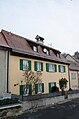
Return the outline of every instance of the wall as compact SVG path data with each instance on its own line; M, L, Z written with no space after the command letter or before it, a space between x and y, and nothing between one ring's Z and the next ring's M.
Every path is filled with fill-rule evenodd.
M79 98L79 93L74 93L76 94L70 94L68 95L68 99L65 99L65 96L60 96L48 98L41 99L32 101L23 101L22 104L22 109L25 110L34 109L35 108L47 106L51 106L57 103L59 104L64 103L73 99L78 98Z
M22 102L22 106L23 110L27 110L35 108L42 107L46 106L53 105L59 102L64 101L64 96L57 96L59 97L46 98L32 101L24 101Z
M5 51L1 50L0 51L0 95L1 95L5 92L7 91L7 51L3 50Z
M10 59L10 63L9 66L10 66L9 70L10 68L9 73L10 71L9 80L9 90L10 92L15 94L19 94L20 90L19 92L19 85L21 85L21 79L23 82L24 77L23 76L24 71L20 70L20 59L21 59L31 60L32 62L31 63L32 67L31 65L32 69L33 72L34 70L34 61L38 61L35 59L30 59L21 57L13 56L11 54ZM46 71L46 63L48 62L44 61L43 62L43 67L42 77L42 81L44 84L44 93L49 93L48 83L51 82L56 82L57 86L59 86L59 79L64 78L66 78L68 81L68 86L67 86L69 89L69 83L68 70L68 66L66 65L65 64L66 68L66 72L62 73L58 72L58 71L53 73L47 72ZM14 84L20 84L18 85L14 87ZM61 65L59 64L57 64L57 69L58 67L58 65ZM42 62L40 59L39 61L41 61ZM52 61L51 63L53 63Z
M70 71L70 80L71 88L75 90L78 89L78 75L77 71ZM76 75L76 79L72 79L71 77L71 73L75 73Z

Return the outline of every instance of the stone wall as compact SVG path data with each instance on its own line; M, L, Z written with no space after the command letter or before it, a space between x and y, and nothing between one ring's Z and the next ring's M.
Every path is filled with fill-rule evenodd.
M22 106L23 110L27 110L36 108L41 107L53 105L57 103L64 102L72 99L79 98L79 93L74 93L76 94L68 94L67 98L66 96L60 96L48 98L38 99L40 100L27 101L23 101Z
M57 103L61 101L64 101L64 96L56 96L58 97L46 98L32 101L23 101L22 106L23 110L27 110L40 107L47 106Z

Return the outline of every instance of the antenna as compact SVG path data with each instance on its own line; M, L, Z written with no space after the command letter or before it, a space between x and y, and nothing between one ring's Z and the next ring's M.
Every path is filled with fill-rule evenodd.
M52 43L49 43L51 44L47 44L50 46L52 46Z

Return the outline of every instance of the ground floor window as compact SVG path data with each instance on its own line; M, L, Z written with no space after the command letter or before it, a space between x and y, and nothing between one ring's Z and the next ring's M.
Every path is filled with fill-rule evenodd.
M32 86L30 85L20 85L20 95L28 95L32 93Z
M38 83L40 84L35 84L35 94L43 93L44 91L44 83Z

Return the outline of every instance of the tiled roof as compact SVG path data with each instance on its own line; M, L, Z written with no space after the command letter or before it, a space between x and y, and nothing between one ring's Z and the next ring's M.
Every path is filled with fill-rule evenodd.
M79 71L79 63L74 62L70 62L69 70L70 68L70 70L74 70Z
M70 54L66 54L65 58L67 59L68 62L70 63L69 68L70 70L73 70L73 71L79 71L79 62L72 56ZM70 58L68 58L68 55ZM70 59L71 58L71 59Z
M0 46L9 47L7 43L2 34L1 32L0 34Z
M0 32L2 33L4 37L6 42L8 43L6 44L10 47L8 48L11 48L13 52L22 53L23 54L27 54L33 56L37 56L38 57L47 59L55 61L62 63L64 63L68 64L68 63L64 57L62 57L64 56L60 54L60 51L53 48L47 46L43 44L33 41L23 37L17 35L7 31L3 30ZM43 52L43 48L47 48L50 52L50 55L48 55ZM38 46L38 52L34 52L33 49L33 45ZM61 56L56 56L56 54L59 54Z

